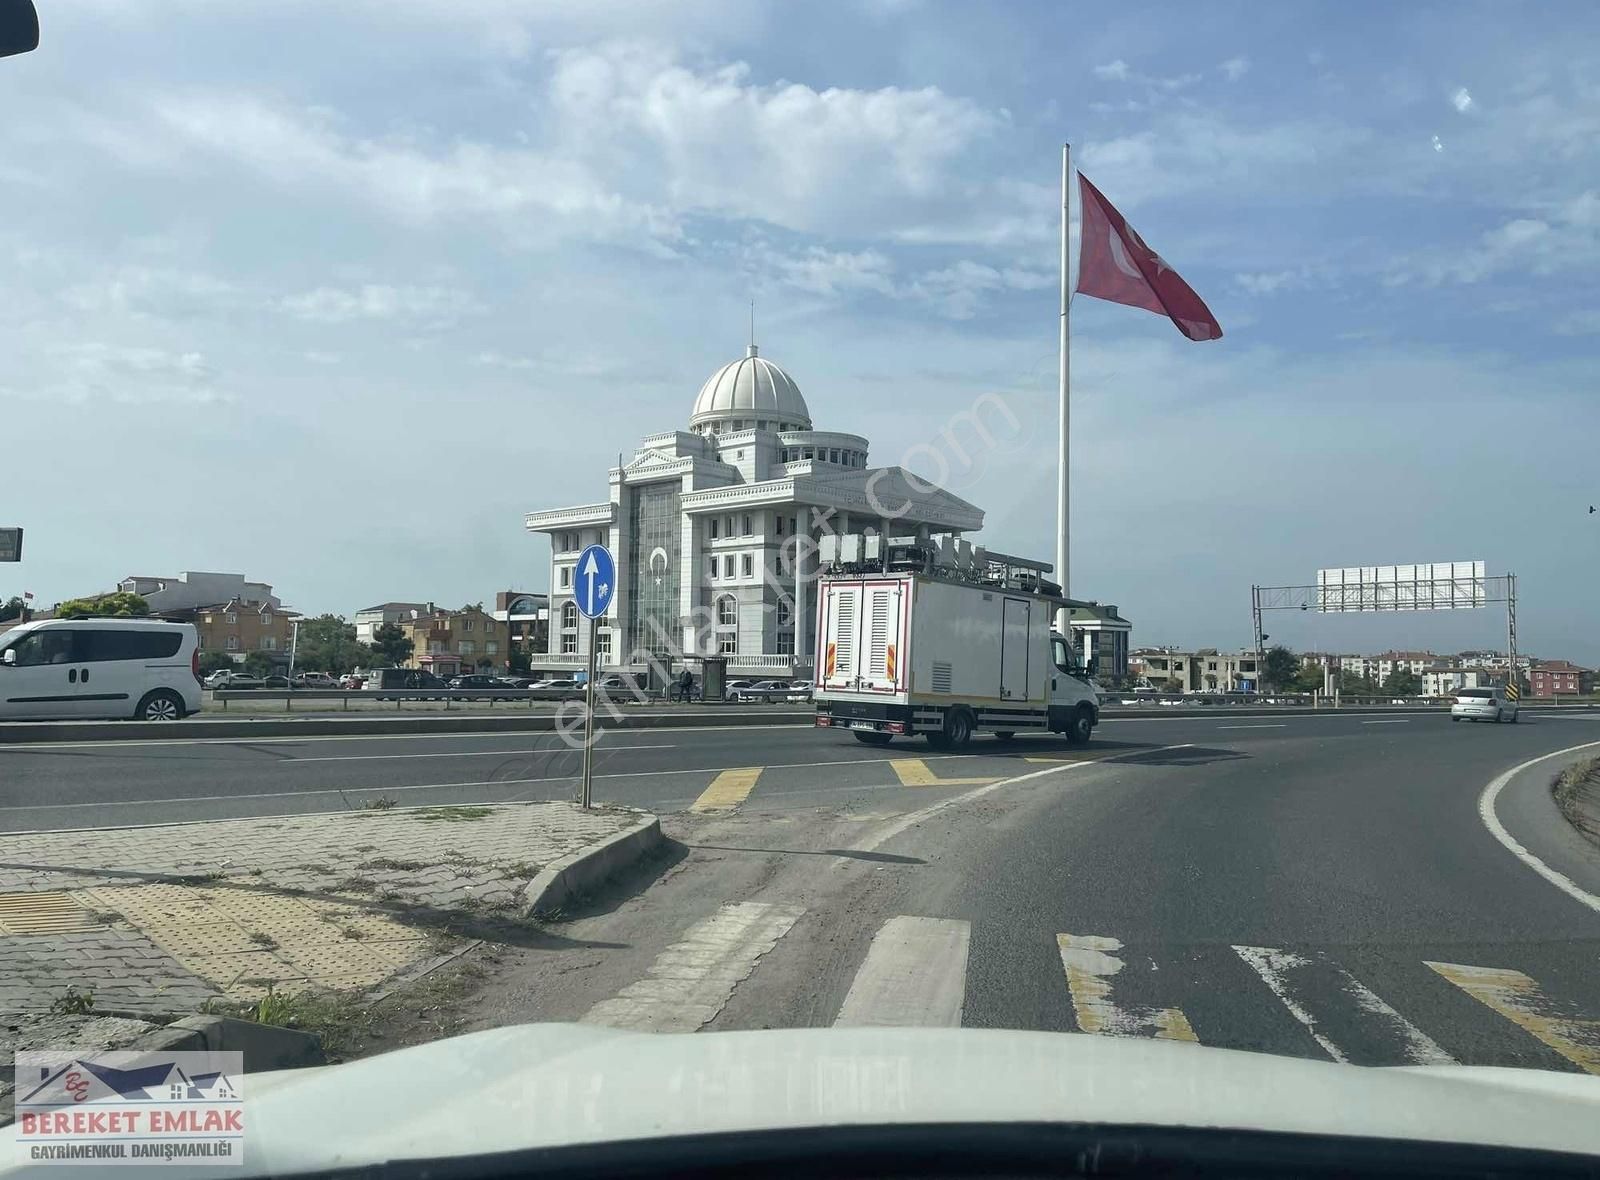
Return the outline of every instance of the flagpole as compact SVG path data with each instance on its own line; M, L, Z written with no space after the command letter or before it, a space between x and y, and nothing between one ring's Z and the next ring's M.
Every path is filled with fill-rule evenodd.
M1069 595L1070 573L1070 480L1069 476L1070 434L1069 402L1070 368L1069 218L1071 165L1069 144L1064 144L1062 158L1061 200L1062 204L1060 258L1059 375L1058 508L1055 572L1064 598ZM1070 610L1063 606L1057 611L1056 627L1071 645Z

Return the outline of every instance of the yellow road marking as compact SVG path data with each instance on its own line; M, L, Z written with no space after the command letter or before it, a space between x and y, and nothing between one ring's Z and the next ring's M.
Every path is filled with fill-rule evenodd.
M935 775L922 759L890 759L890 765L899 779L902 786L911 787L974 785L988 784L998 780L994 777L958 777L942 778Z
M1427 961L1427 966L1463 991L1521 1028L1563 1057L1591 1074L1600 1074L1600 1021L1560 1016L1553 1011L1554 1006L1531 977L1513 970L1443 963Z
M1057 940L1077 1024L1082 1033L1117 1036L1140 1036L1153 1027L1153 1038L1199 1043L1198 1038L1182 1011L1175 1008L1145 1009L1120 1009L1111 1000L1111 978L1122 970L1123 960L1112 953L1122 949L1122 943L1114 938L1085 935L1057 934Z
M708 787L689 808L691 812L700 812L730 810L745 801L757 783L763 768L756 767L724 770L716 776Z

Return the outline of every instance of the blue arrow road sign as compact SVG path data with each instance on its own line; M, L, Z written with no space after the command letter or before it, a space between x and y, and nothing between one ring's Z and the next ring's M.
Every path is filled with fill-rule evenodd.
M599 545L590 545L580 553L576 569L576 604L584 617L595 618L605 615L612 598L616 581L614 560L608 549Z

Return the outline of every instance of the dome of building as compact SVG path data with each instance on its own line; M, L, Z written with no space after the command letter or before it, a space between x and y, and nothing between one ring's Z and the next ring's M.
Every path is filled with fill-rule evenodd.
M744 358L726 364L707 380L697 395L690 424L692 429L706 430L712 422L743 421L749 428L764 422L769 430L809 429L811 425L808 407L796 383L782 368L759 356L757 346L752 344Z

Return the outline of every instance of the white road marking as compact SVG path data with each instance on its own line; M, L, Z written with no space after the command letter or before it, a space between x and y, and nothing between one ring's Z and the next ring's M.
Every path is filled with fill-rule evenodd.
M1174 1008L1146 1009L1122 1009L1111 998L1111 979L1123 969L1123 960L1114 953L1122 950L1123 944L1115 938L1087 935L1057 934L1057 942L1078 1027L1082 1033L1115 1036L1152 1036L1157 1039L1199 1042L1182 1010Z
M1273 723L1269 724L1250 724L1220 725L1215 728L1222 730L1253 729L1282 728L1287 727L1286 723Z
M852 846L852 851L873 851L905 831L950 807L969 802L1018 783L1076 768L1103 765L1134 757L1193 747L1195 743L1179 744L1131 751L1101 759L1069 762L1064 762L978 787L958 795L948 797L927 807L908 814Z
M1496 802L1502 790L1520 772L1545 761L1600 746L1600 742L1589 742L1560 750L1527 760L1504 772L1489 783L1480 795L1478 809L1482 821L1492 836L1527 866L1575 900L1596 912L1600 912L1600 897L1582 888L1565 875L1550 866L1512 837L1499 820L1496 811Z
M694 1032L711 1021L728 1001L737 985L750 975L759 959L768 952L804 912L804 907L752 902L723 905L715 914L689 928L682 939L659 953L644 977L625 988L615 997L598 1003L582 1018L583 1022L649 1032Z
M513 757L520 751L510 750L488 750L484 751L463 751L373 755L354 755L297 757L281 760L290 764L387 760L405 760L431 758ZM673 744L658 745L596 746L598 752L618 752L648 749L668 749L679 748Z
M1387 719L1365 720L1360 723L1366 725L1404 724L1409 722L1409 718L1398 718L1396 719Z
M924 1027L960 1027L970 940L970 924L965 921L899 915L884 923L874 938L834 1022L835 1026Z
M1234 945L1232 949L1255 971L1273 994L1335 1062L1348 1063L1350 1057L1317 1028L1316 1018L1292 995L1291 974L1331 973L1337 989L1353 1001L1359 1016L1376 1018L1387 1033L1398 1034L1403 1056L1413 1064L1456 1064L1455 1059L1429 1037L1343 968L1321 957L1314 959L1276 948Z

